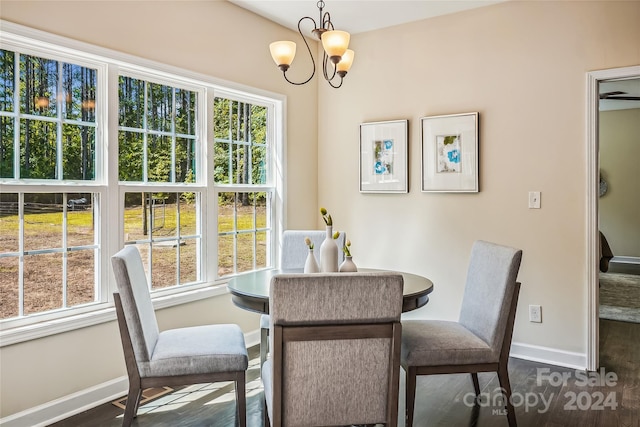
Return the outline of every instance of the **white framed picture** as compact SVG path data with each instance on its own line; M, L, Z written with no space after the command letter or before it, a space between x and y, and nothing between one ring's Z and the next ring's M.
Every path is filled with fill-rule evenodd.
M426 117L421 119L422 136L422 192L479 192L478 175L478 112L469 113Z
M360 124L360 193L408 193L408 120L388 121L364 123Z

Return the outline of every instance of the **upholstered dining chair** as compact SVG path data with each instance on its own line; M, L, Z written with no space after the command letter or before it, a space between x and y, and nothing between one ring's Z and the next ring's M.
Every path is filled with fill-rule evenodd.
M333 426L371 424L397 426L401 328L400 318L403 294L403 276L397 273L357 273L285 274L273 276L270 286L270 303L271 323L270 328L271 356L262 367L262 377L266 406L265 425L280 426Z
M326 236L326 230L284 230L282 237L282 242L280 256L280 269L287 270L303 269L308 252L308 248L305 242L305 238L309 237L314 245L314 254L319 265L320 247ZM261 334L260 353L261 367L266 359L268 351L269 315L262 315L260 321ZM339 236L336 240L339 249L338 254L338 266L344 259L344 253L342 250L346 241L346 233L341 230Z
M146 388L226 381L235 381L237 422L242 427L246 426L245 374L248 366L248 357L243 334L238 325L230 324L206 325L159 331L140 254L135 246L126 246L111 258L118 291L114 293L116 311L129 381L129 389L122 426L129 426L136 415L142 390Z
M406 425L412 427L416 388L416 377L420 375L458 373L471 373L475 394L479 397L480 391L477 372L497 372L501 387L504 391L508 422L511 427L517 426L514 408L510 401L511 391L507 367L520 285L516 280L522 257L522 250L483 241L473 243L459 321L421 320L403 320L402 349L402 365L406 373Z

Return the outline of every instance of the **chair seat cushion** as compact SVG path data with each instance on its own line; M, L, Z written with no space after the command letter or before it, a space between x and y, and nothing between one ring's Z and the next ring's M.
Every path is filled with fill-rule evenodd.
M433 320L407 320L402 322L402 342L401 363L405 368L411 366L433 366L490 363L498 362L499 356L492 351L488 344L457 322Z
M245 371L248 366L248 356L243 334L238 325L232 324L220 324L180 328L161 332L159 336L150 361L139 365L142 377L190 375L195 374L205 374L213 372L222 372Z

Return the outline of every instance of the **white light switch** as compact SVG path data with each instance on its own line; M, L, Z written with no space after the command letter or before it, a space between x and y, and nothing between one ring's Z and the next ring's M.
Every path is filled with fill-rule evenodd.
M540 199L541 197L541 193L537 191L530 191L529 194L529 200L528 207L531 209L540 209L541 205Z

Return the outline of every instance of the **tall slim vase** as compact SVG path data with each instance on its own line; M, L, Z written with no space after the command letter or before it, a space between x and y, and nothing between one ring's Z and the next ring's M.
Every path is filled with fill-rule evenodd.
M307 258L305 262L304 269L304 273L317 273L321 270L320 269L316 260L313 249L309 249Z
M338 247L333 237L332 226L326 226L326 235L325 239L322 243L320 249L320 272L338 272Z

